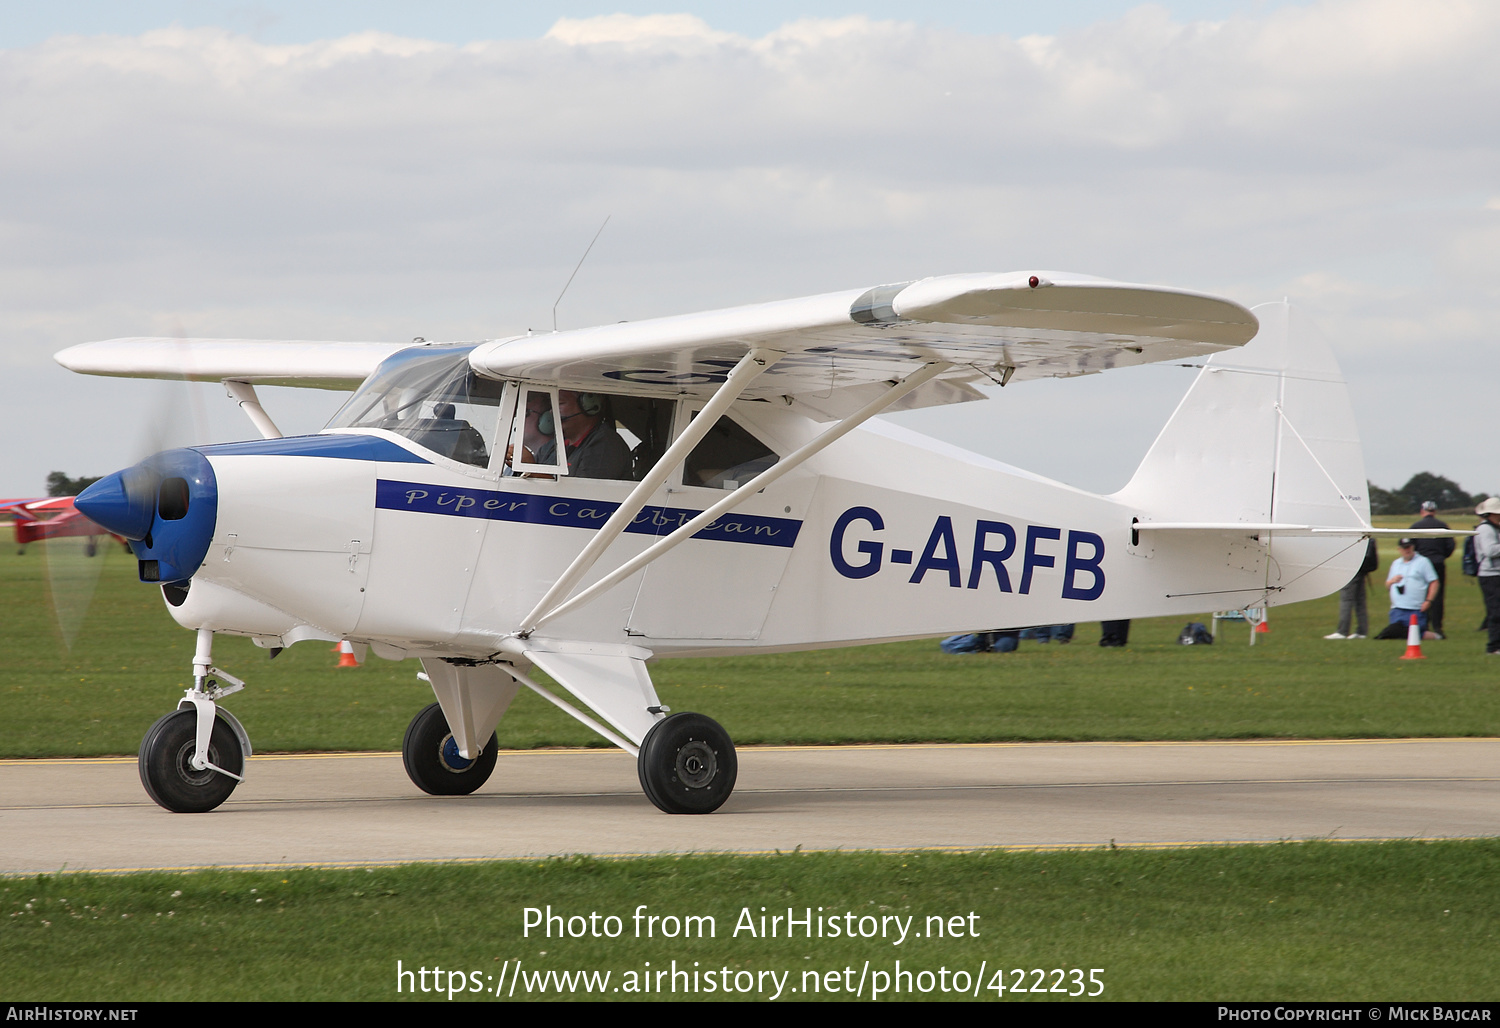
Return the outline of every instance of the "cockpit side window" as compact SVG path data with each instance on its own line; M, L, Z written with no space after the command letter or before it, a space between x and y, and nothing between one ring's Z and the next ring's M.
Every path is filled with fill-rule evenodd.
M439 455L478 467L488 467L498 427L502 382L477 377L467 361L471 346L455 347L421 347L403 351L386 360L329 423L328 428L376 428L394 432Z
M555 478L559 474L568 475L569 469L557 460L558 443L561 438L562 423L557 415L557 389L526 386L519 389L519 407L514 411L502 474L521 474L527 477Z
M512 473L533 475L560 472L574 478L640 481L668 447L675 401L655 398L525 386L519 388L525 404L517 409L506 464ZM559 459L559 449L565 455L566 470Z

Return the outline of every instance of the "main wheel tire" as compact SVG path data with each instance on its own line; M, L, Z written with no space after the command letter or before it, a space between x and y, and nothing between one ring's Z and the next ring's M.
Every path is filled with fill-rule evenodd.
M737 776L737 756L730 737L718 723L704 715L682 711L655 723L644 739L638 759L638 775L646 797L663 812L678 814L706 814L718 809L731 795Z
M466 795L478 790L488 779L497 763L498 737L493 733L476 758L466 761L460 754L440 705L434 702L417 714L409 725L403 740L403 761L409 777L421 790L434 795Z
M190 763L196 744L197 710L186 707L167 714L154 723L144 737L138 755L138 766L142 783L153 800L167 810L180 813L198 813L210 811L223 803L236 788L238 781L211 769L194 770ZM236 774L243 774L244 758L239 738L226 722L216 716L211 733L208 759L210 763Z

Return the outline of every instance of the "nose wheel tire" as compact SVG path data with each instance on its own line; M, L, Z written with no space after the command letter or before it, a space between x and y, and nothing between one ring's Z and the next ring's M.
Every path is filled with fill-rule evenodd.
M684 712L671 715L655 724L643 740L638 759L638 774L643 790L652 803L664 812L678 814L706 814L718 809L731 795L737 776L737 759L735 749L726 731L715 721L701 714Z
M154 723L144 737L138 755L139 772L144 787L153 800L167 810L182 813L198 813L210 811L222 804L239 782L212 769L194 770L190 764L195 749L197 710L186 708L169 713ZM211 731L208 762L243 776L244 756L238 737L223 720L216 718Z
M403 761L409 777L421 790L433 795L467 795L478 789L488 780L496 764L498 744L497 736L493 733L478 756L471 760L462 758L439 703L432 703L417 714L409 725L403 740Z

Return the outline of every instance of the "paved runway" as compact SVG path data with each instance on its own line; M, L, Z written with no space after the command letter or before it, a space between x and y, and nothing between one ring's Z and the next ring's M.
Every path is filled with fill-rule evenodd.
M530 751L502 753L490 784L470 797L438 798L422 794L406 779L399 754L277 755L252 757L244 783L220 810L204 815L176 815L157 808L141 789L134 759L0 761L0 873L218 866L312 865L464 860L578 853L765 852L775 849L878 849L1157 845L1320 838L1347 839L1474 837L1500 835L1500 739L1365 741L937 745L741 749L738 790L719 813L698 817L662 815L641 795L632 758L618 751Z

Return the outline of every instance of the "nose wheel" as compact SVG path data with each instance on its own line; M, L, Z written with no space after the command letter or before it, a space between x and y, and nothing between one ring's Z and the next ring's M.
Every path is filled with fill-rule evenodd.
M641 745L638 761L638 774L643 790L652 803L665 812L679 814L704 814L716 810L729 798L737 778L737 759L735 749L726 731L715 721L701 714L684 712L670 715L653 726Z
M402 751L405 768L413 783L425 792L435 795L467 795L481 787L491 775L497 761L498 739L493 733L477 757L468 760L461 755L439 704L433 703L419 712L409 725L404 737Z
M169 713L153 724L144 737L138 755L139 774L144 787L153 800L166 809L177 813L200 813L212 810L223 803L239 782L213 768L195 769L192 764L195 748L197 712L189 707ZM237 775L243 775L244 755L238 736L222 719L216 717L212 726L208 756L209 763Z

